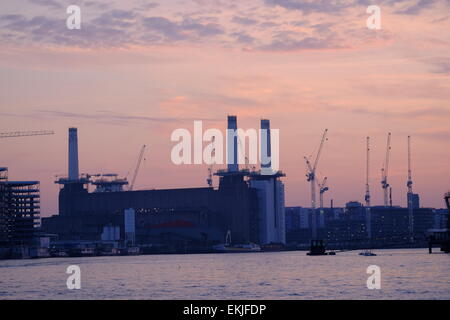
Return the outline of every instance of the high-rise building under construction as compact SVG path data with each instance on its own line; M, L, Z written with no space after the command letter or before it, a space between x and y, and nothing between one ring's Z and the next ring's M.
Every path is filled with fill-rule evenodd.
M40 202L39 181L10 181L8 178L8 169L5 167L0 167L0 247L27 246L31 244L36 234L36 227L39 223L40 209Z

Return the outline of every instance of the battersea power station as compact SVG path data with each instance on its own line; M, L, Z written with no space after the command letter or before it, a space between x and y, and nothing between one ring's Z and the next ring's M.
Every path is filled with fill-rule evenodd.
M68 243L97 242L115 242L131 246L171 248L174 252L185 251L204 251L221 243L244 244L254 243L260 245L285 244L285 212L284 185L280 178L285 175L280 171L272 171L271 162L261 164L260 170L239 167L237 154L239 138L236 116L228 116L228 137L232 132L232 138L227 140L227 169L213 173L219 177L219 185L215 189L210 182L209 187L153 190L132 190L127 180L118 178L116 174L94 175L80 175L78 164L78 140L76 128L69 128L68 161L68 176L57 180L61 187L59 194L59 214L42 220L42 228L45 233L53 235L55 242ZM267 133L258 151L270 157L271 153L270 124L269 120L261 120L261 131ZM263 171L270 169L270 175Z

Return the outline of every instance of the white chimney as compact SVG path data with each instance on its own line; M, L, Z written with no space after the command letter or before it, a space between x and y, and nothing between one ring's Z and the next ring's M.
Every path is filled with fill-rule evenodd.
M68 176L69 180L78 180L79 178L78 152L77 128L69 128L69 134L68 157L68 167L69 171Z
M227 156L228 172L235 172L239 171L238 158L238 147L237 142L238 144L237 129L237 116L228 116L227 142Z
M271 157L271 145L270 124L270 120L262 119L261 122L261 138L260 136L261 146L260 150L261 172L264 174L269 174L269 175L273 174L272 170Z

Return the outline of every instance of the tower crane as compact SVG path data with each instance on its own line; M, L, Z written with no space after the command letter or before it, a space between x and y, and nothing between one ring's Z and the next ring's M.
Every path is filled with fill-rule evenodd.
M389 188L390 186L388 182L388 173L390 156L391 144L391 133L388 133L387 141L386 156L384 164L382 170L382 182L381 180L382 187L384 194L384 205L386 208L389 204L389 195L388 197L389 192Z
M314 162L314 166L313 164L312 166L309 160L305 155L304 159L305 159L308 171L306 175L307 179L307 181L311 183L311 208L314 209L316 208L316 188L315 190L316 182L316 171L318 163L324 143L326 139L328 129L325 129L324 134L323 132L322 138L317 155Z
M366 223L367 235L369 239L370 241L372 237L371 224L371 214L370 207L371 203L370 188L369 183L370 151L370 137L367 137L366 140L366 188L365 199L366 209L365 207L366 215Z
M239 147L239 151L240 151L243 156L244 154L244 161L245 161L244 165L244 169L246 170L250 170L249 158L246 154L243 145L243 143L240 137L238 135L238 140L237 142Z
M323 209L324 205L323 196L325 192L329 190L329 187L325 184L327 184L327 177L325 177L322 182L323 183L318 182L318 184L320 195L320 208Z
M407 182L408 194L412 194L413 192L412 187L413 183L412 180L411 161L411 138L409 135L407 139L408 145L408 180Z
M143 145L140 152L138 160L136 166L133 176L132 181L129 188L129 191L132 191L136 180L137 175L139 171L139 170L142 160L146 146L147 145Z
M318 163L324 143L326 139L328 129L325 129L324 133L323 133L320 145L313 165L312 166L310 162L308 157L304 157L308 171L306 175L307 181L311 183L311 200L312 222L312 238L315 239L317 238L317 231L316 208L316 171Z
M0 138L5 138L20 137L28 136L49 135L53 135L54 133L53 131L47 130L43 130L41 131L24 131L4 132L0 133ZM1 169L0 167L0 180L8 180L8 175L7 177L8 172L6 167L2 167Z
M209 187L213 187L213 163L211 160L211 163L208 168L208 174L207 183ZM211 141L212 149L211 154L215 159L215 136L213 136Z
M48 135L53 135L54 133L53 131L45 130L41 131L24 131L6 132L0 133L0 138L5 138L20 137L29 136Z
M413 205L413 191L412 187L413 183L412 180L411 159L411 137L409 136L407 137L408 151L408 175L407 186L408 190L407 195L408 205L409 227L410 237L412 243L414 240L414 226Z
M366 207L370 207L370 201L371 197L370 194L369 179L369 175L370 155L370 137L367 137L366 140L366 147L367 145L366 154L366 186L365 201Z

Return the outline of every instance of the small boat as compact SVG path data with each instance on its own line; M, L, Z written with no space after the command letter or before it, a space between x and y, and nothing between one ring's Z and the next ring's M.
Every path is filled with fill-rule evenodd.
M50 252L50 256L53 257L69 257L69 256L68 252L63 249L51 249Z
M213 251L217 252L228 253L249 252L257 252L261 251L261 247L258 245L253 243L243 244L236 244L232 245L231 242L231 232L229 229L226 236L226 239L225 244L221 244L215 245L212 247Z
M253 243L248 243L250 244L237 244L233 245L221 244L213 246L213 250L217 252L231 253L246 252L260 252L262 248L258 245Z
M140 248L138 247L128 247L127 250L127 255L140 255Z
M140 248L138 247L126 247L124 248L119 248L118 251L118 255L122 256L135 255L140 255Z
M68 253L69 257L91 257L96 255L96 252L94 248L90 248L86 247L87 248L73 248L69 249Z
M376 256L378 255L372 252L370 251L372 250L364 250L364 251L359 253L359 255L364 256Z
M270 243L268 244L262 245L261 250L267 252L278 251L282 251L286 248L285 247L282 243Z

